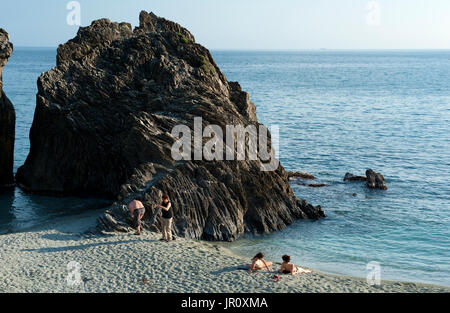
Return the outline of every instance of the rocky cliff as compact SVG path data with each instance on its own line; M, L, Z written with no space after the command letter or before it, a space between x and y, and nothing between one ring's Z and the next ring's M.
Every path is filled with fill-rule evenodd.
M179 236L210 240L232 240L245 232L268 232L281 229L299 218L317 218L325 216L322 209L297 199L290 188L285 170L280 166L273 171L261 171L261 160L246 159L239 161L173 160L172 148L177 139L172 132L176 125L185 125L193 129L195 117L202 117L202 126L217 125L225 132L226 125L259 126L254 105L237 82L228 82L207 49L196 43L193 35L180 25L146 12L140 12L140 25L133 30L130 24L110 22L107 18L95 21L89 26L80 28L76 37L58 48L57 66L39 77L36 111L30 134L31 148L25 164L19 169L16 179L22 188L36 192L104 195L119 200L99 221L99 227L110 230L122 229L127 221L127 212L120 206L133 199L140 199L148 209L145 219L150 218L155 204L160 202L162 194L170 194L175 214L175 233ZM231 149L236 147L226 146L225 138L219 142Z
M2 87L3 86L2 77L3 68L6 64L13 51L13 46L11 42L9 42L9 36L7 32L0 28L0 188L14 184L13 170L15 130L15 112L12 104L5 94Z

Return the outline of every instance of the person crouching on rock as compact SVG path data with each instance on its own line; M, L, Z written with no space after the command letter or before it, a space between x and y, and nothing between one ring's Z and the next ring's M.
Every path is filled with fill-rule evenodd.
M264 260L264 254L261 252L259 252L253 257L252 262L248 267L250 268L250 273L251 273L255 270L261 270L265 268L267 268L268 271L271 271L270 267L272 264L272 262L268 262Z
M128 206L131 214L133 217L133 225L136 229L137 231L136 235L141 235L141 221L145 213L145 208L141 201L137 200L133 200Z
M172 230L173 212L171 203L168 195L164 195L162 199L162 201L161 205L157 205L162 209L162 236L161 240L164 240L168 242L172 240Z

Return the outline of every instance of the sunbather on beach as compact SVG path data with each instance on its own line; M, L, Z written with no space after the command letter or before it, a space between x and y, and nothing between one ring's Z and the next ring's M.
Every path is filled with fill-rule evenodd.
M133 216L133 224L137 231L136 235L140 235L141 233L141 221L145 213L145 208L141 201L137 200L133 200L133 201L129 203L128 207L132 216Z
M250 268L250 273L254 271L255 270L261 270L265 268L267 268L268 271L271 271L270 267L272 264L272 262L266 262L264 259L264 254L260 252L259 251L252 259L252 263L247 266Z
M292 275L304 273L308 273L312 272L310 270L306 270L295 266L294 264L290 263L290 256L286 255L283 255L282 258L283 262L278 272L285 274L290 274Z

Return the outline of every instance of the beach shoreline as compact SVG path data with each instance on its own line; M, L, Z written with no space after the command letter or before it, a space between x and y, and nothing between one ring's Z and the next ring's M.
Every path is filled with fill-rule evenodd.
M169 243L159 241L160 234L145 231L142 236L136 236L132 233L115 233L97 234L88 232L95 227L100 211L93 211L76 216L60 217L48 223L30 229L25 232L0 235L0 276L5 278L0 281L0 292L5 293L111 293L298 293L311 293L408 292L416 293L433 292L450 293L450 287L419 283L382 281L380 286L370 286L365 279L333 274L327 274L314 270L309 274L293 275L281 275L280 283L269 280L278 267L276 263L272 268L273 272L261 271L253 275L242 269L249 262L248 258L238 255L216 243L181 238Z

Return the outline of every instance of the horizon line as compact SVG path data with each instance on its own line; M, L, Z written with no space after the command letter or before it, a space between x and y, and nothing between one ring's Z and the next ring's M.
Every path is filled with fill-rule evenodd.
M274 49L258 48L207 48L208 50L213 51L249 51L258 51L265 52L263 51L272 52L280 52L313 51L450 51L450 48L297 48L278 48ZM49 49L56 49L60 46L34 46L18 45L13 47L14 49L21 48L26 48Z

